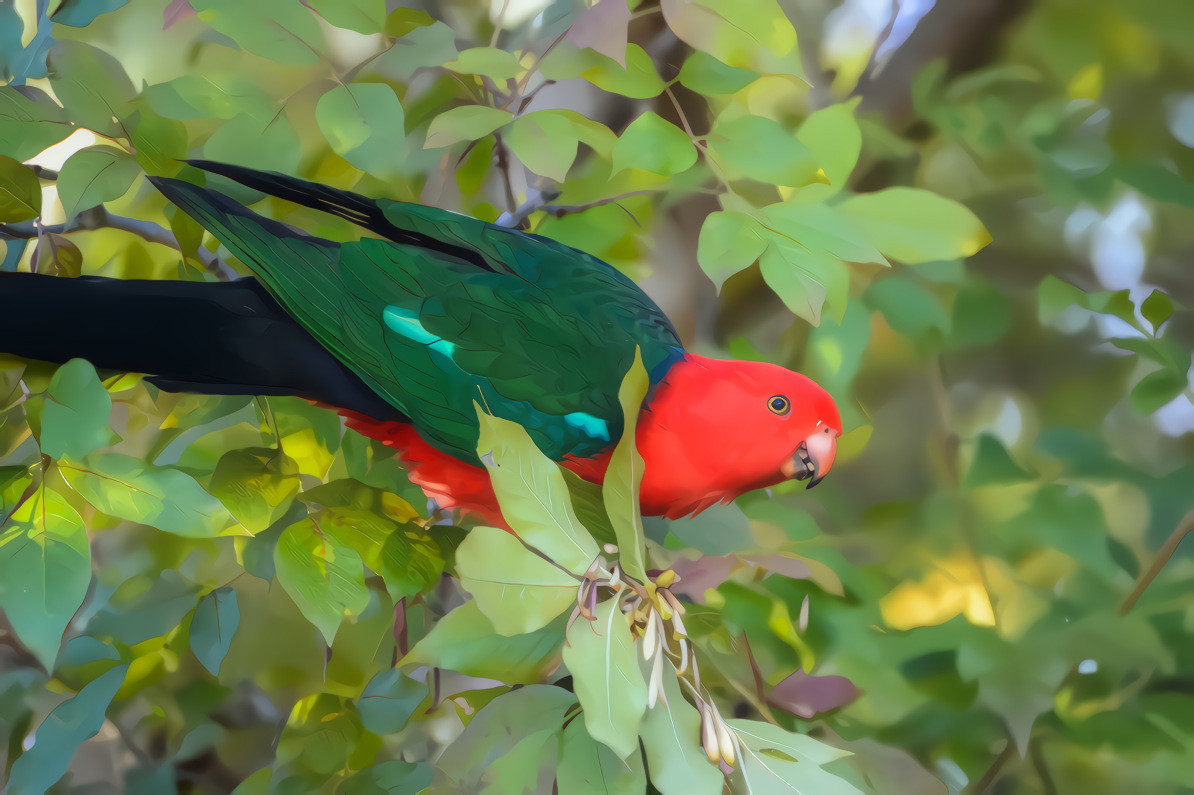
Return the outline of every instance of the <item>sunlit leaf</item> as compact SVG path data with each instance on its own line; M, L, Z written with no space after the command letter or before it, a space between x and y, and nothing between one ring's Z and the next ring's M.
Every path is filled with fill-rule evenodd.
M251 533L261 532L282 516L300 487L297 464L280 450L267 448L246 448L227 452L219 461L208 485L207 491L217 497L237 520Z
M490 78L500 86L504 85L506 80L515 78L521 70L516 54L496 47L475 47L460 51L456 59L443 64L445 68L458 73L480 75Z
M333 25L366 34L379 33L386 25L386 0L313 0L304 0L306 4Z
M855 222L860 230L873 245L890 258L909 264L969 257L988 244L992 238L981 222L969 209L958 203L924 190L909 188L889 188L877 192L852 196L839 205L840 212Z
M643 459L637 448L635 432L638 416L650 385L649 379L642 363L641 351L636 348L634 361L622 382L618 394L624 417L623 433L611 456L604 480L603 497L606 511L614 530L619 550L619 563L627 574L641 582L646 582L647 558L641 512L639 506L639 490L644 468Z
M53 670L64 630L86 595L91 578L91 558L86 529L81 517L59 493L40 484L18 507L10 508L11 515L0 527L0 605L22 643L33 652L47 670Z
M725 165L731 177L744 177L776 185L797 187L824 180L820 172L821 167L807 146L795 135L778 122L761 116L745 115L725 121L719 120L710 138L712 149Z
M593 739L587 731L582 721L574 720L561 733L556 773L556 783L560 792L606 793L610 795L617 795L646 792L647 781L641 754L632 754L624 760L619 758L606 746Z
M462 586L472 594L478 607L488 616L498 634L513 635L535 631L547 625L575 602L578 581L575 577L530 551L515 537L500 529L482 526L472 530L456 552L456 568Z
M709 53L728 65L763 73L789 74L804 77L797 47L796 31L775 0L665 0L660 4L665 20L677 37L697 50Z
M597 544L577 519L570 503L568 489L557 465L540 452L523 428L516 423L487 414L477 406L480 427L478 454L487 467L504 517L522 540L574 574L583 574L600 552Z
M320 58L325 45L318 21L311 9L303 3L291 3L286 0L262 0L250 4L232 0L189 0L200 20L227 36L246 50L267 59L281 63L299 65L316 63Z
M304 616L318 628L330 646L345 615L359 615L369 603L369 597L360 556L351 548L318 531L312 520L303 520L284 529L275 549L274 558L279 582L303 612Z
M741 750L740 772L750 793L824 793L828 795L862 795L861 791L844 779L823 769L826 764L849 754L803 735L792 733L771 724L760 721L731 719L726 722L739 738Z
M613 169L615 173L628 168L637 168L664 176L668 176L684 171L696 163L697 153L692 142L683 130L654 113L644 112L631 122L619 137L612 153Z

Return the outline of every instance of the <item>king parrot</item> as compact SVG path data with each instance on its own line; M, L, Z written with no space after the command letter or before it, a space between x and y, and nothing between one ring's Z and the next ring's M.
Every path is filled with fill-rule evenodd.
M178 179L151 177L153 184L253 270L268 296L242 286L193 284L162 291L162 306L214 304L215 287L227 312L293 324L294 349L275 358L299 358L290 364L258 363L265 369L310 370L273 378L307 388L261 387L262 394L297 393L338 408L350 427L395 448L416 484L442 508L459 509L504 526L489 480L476 452L479 430L475 406L522 425L543 453L586 480L599 483L624 428L618 389L639 350L651 384L637 421L636 444L644 462L640 504L644 513L676 518L792 477L817 485L833 464L842 422L831 396L808 377L769 363L714 360L685 351L671 322L635 283L604 261L553 240L422 205L374 199L276 173L207 161L188 161L193 167L231 179L248 188L346 219L372 234L355 242L333 243L258 215L222 193ZM253 382L252 365L219 362L173 363L167 350L147 363L102 352L89 357L98 365L157 372L162 388L222 391L215 381ZM119 298L160 288L131 282L120 285ZM47 355L32 341L20 353L39 358L64 358L59 350ZM242 327L241 346L255 344ZM63 292L62 301L87 301Z

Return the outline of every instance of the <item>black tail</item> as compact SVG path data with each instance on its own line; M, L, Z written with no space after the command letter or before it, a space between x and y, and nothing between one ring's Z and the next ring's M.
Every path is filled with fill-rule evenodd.
M219 394L292 395L355 411L380 420L405 421L405 417L373 392L299 326L253 278L221 283L123 280L98 277L66 278L0 271L0 352L54 362L83 357L99 369L152 374L151 383L167 391Z

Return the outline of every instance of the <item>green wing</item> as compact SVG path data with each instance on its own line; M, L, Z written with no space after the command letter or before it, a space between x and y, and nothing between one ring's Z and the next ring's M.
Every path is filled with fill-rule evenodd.
M623 422L616 392L638 346L655 382L682 353L678 337L664 315L633 282L600 260L548 239L501 228L450 212L404 203L373 200L292 178L221 165L197 163L259 190L344 217L383 237L340 244L312 237L257 215L219 193L178 180L154 179L165 195L203 225L256 272L263 283L297 321L384 398L408 416L424 438L452 455L475 462L477 427L474 401L499 416L523 423L544 452L554 458L594 455L620 436Z

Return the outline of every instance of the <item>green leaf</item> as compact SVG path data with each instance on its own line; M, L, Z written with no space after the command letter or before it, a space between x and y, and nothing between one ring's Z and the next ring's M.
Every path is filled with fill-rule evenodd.
M616 536L605 507L602 486L585 480L569 470L560 469L568 487L571 501L578 519L599 544L616 544Z
M880 280L871 285L864 294L864 300L868 306L882 313L887 322L895 331L913 338L923 337L934 331L943 335L950 331L950 320L939 300L929 289L905 275L898 275Z
M42 413L39 440L42 452L54 458L80 458L111 441L113 434L109 427L109 417L112 406L111 399L90 363L82 359L73 359L58 368L50 382L46 395L45 407Z
M653 784L664 795L720 795L726 781L717 767L710 763L701 746L701 718L696 709L685 700L677 678L668 665L664 667L662 697L646 714L641 733Z
M1148 374L1133 387L1129 397L1134 408L1143 414L1151 414L1186 391L1189 384L1186 370L1165 368Z
M473 595L477 605L490 619L496 631L502 635L513 635L531 632L545 626L575 603L578 579L528 550L516 537L498 528L480 526L473 529L456 551L456 568L462 586Z
M397 760L391 760L367 767L354 774L344 782L343 795L414 795L427 791L433 780L433 769L427 764L422 762L414 763Z
M231 517L219 501L201 488L191 476L179 470L168 467L152 467L135 458L115 453L88 456L81 467L60 465L63 475L74 489L98 510L110 516L147 525L172 534L194 538L209 538L221 535L244 535L245 531L234 525L230 526Z
M395 172L405 123L404 111L393 89L385 83L339 85L320 97L316 107L316 118L318 125L334 151L359 169L368 173Z
M670 176L686 170L696 163L697 153L692 141L683 130L654 113L648 111L642 113L628 125L619 138L612 151L612 172L616 174L628 168L635 168L666 176Z
M641 582L646 582L647 553L640 509L639 491L644 469L643 459L637 449L635 430L638 416L650 385L649 378L642 364L641 351L636 347L635 358L620 386L618 396L623 412L624 430L611 456L604 480L603 499L606 510L616 535L620 565L627 574Z
M794 187L800 187L825 179L820 173L820 166L807 146L793 133L778 122L760 116L746 115L725 121L719 119L709 139L713 153L722 160L731 177L745 177L769 184Z
M231 74L205 73L201 76L196 74L186 74L172 80L148 86L142 91L142 97L155 112L167 118L185 121L197 119L231 119L244 112L268 106L269 96L258 84L246 76Z
M76 751L83 742L97 734L104 723L106 710L124 681L129 666L121 665L111 669L87 684L72 697L55 707L36 730L36 743L13 763L7 789L9 795L32 795L44 793L65 774Z
M19 161L4 155L0 155L0 223L6 223L24 221L37 217L41 210L41 190L40 181L32 169L25 166Z
M976 216L963 205L925 190L897 187L851 197L838 204L838 210L853 221L871 243L886 256L908 264L955 259L971 256L991 242L991 236Z
M0 88L0 151L19 161L30 158L52 145L66 138L72 131L70 125L62 123L65 119L65 111L54 102L46 92L27 86L6 86Z
M485 76L497 83L499 87L504 87L507 80L516 78L522 70L516 53L494 47L473 47L460 52L456 59L443 64L444 68L457 73Z
M574 126L569 119L550 109L522 116L515 120L503 134L503 139L517 158L532 172L562 183L577 156L579 140Z
M578 620L568 629L563 654L564 662L573 676L574 689L584 711L585 724L590 735L613 750L622 760L638 750L638 736L647 706L647 685L639 665L636 649L626 617L618 607L618 599L609 599L596 607L594 621Z
M80 211L120 198L126 193L141 170L136 160L128 154L106 146L95 146L78 151L67 160L60 172L57 182L58 192L64 211L68 218Z
M359 555L352 549L327 534L320 533L312 520L307 519L286 527L279 539L273 555L278 581L310 622L317 627L328 645L332 645L339 627L345 615L359 615L369 605L369 592L364 580L363 564Z
M648 54L638 44L628 44L626 52L625 67L615 60L588 48L579 48L570 42L565 41L555 47L540 63L540 71L546 78L557 81L581 77L605 91L636 99L648 99L659 95L665 86Z
M319 515L320 530L354 550L368 567L382 577L390 596L395 602L405 597L411 597L427 589L439 580L445 564L443 553L432 537L416 524L399 524L370 510L333 507Z
M395 733L404 727L417 708L428 696L428 686L418 682L395 669L376 674L364 688L358 701L358 710L362 725L374 733L381 735Z
M566 712L574 707L577 699L559 686L531 685L499 696L488 703L474 716L458 739L446 748L435 764L439 772L431 792L550 792L560 731Z
M228 651L240 623L240 613L235 591L230 587L225 586L216 589L207 594L196 607L189 631L190 646L197 659L213 676L218 676L221 665Z
M0 605L22 643L32 651L48 672L53 670L63 633L86 595L92 575L90 550L83 520L61 495L43 485L36 488L0 527Z
M647 781L641 754L632 754L624 761L616 756L608 747L596 741L589 735L581 721L574 720L566 726L561 736L556 771L556 781L559 793L606 793L610 795L623 795L646 792Z
M202 21L234 41L242 48L261 57L280 64L301 65L313 64L319 61L325 45L319 23L307 5L286 0L258 0L248 3L237 0L191 0L190 4Z
M301 155L300 141L297 133L284 114L275 114L268 107L266 111L257 116L258 111L249 111L240 113L226 122L215 131L203 146L204 157L212 160L238 164L265 170L274 170L286 173L296 171Z
M411 8L398 8L388 14L385 23L384 31L388 36L403 37L417 28L434 25L435 21L433 17L425 11Z
M840 191L845 185L857 164L861 152L862 136L855 114L858 103L856 99L817 110L810 114L796 131L796 138L806 146L834 192Z
M126 4L129 0L65 0L49 15L53 22L74 27L87 27L100 15L119 9Z
M494 679L511 684L541 682L547 668L557 663L561 638L558 628L548 627L533 633L511 636L500 636L475 601L470 600L442 617L399 664L404 667L409 664L421 664L453 670L466 675Z
M334 26L359 32L367 35L381 32L386 26L386 0L305 0L305 4Z
M770 793L816 793L820 795L862 795L861 791L845 780L823 769L825 764L849 755L849 753L809 738L760 721L733 719L726 722L738 737L742 757L739 761L740 771L750 792L766 795Z
M702 51L695 51L688 56L683 65L678 76L680 83L694 92L704 95L726 95L736 93L757 79L759 75L752 71L730 66Z
M577 519L570 502L568 489L558 466L539 451L524 429L517 423L487 414L478 406L479 433L478 454L488 470L504 518L522 540L574 574L582 575L601 551L592 537Z
M237 521L252 534L264 531L284 515L300 487L298 464L279 449L254 447L231 451L221 456L206 490L219 499Z
M1160 290L1154 290L1141 304L1141 312L1144 318L1153 326L1154 332L1173 314L1174 308L1172 300L1168 294Z
M511 121L513 117L509 111L481 105L467 105L448 110L436 116L429 125L425 144L425 148L438 148L447 147L463 141L472 141L485 137Z
M719 289L729 277L748 267L757 261L767 247L767 238L762 227L756 219L744 213L731 211L715 211L706 217L699 234L697 255L700 266Z
M978 437L973 459L962 484L964 489L971 489L991 484L1011 483L1031 480L1035 477L1013 460L1005 448L995 437L984 433Z
M795 29L775 0L662 0L660 5L666 22L676 36L696 50L709 53L728 65L761 73L788 74L803 78Z
M120 136L124 133L115 119L124 117L127 103L135 97L137 92L121 64L112 56L100 49L80 42L64 41L56 44L49 53L50 85L69 119L83 127L108 136Z

